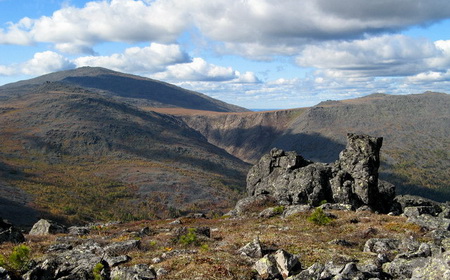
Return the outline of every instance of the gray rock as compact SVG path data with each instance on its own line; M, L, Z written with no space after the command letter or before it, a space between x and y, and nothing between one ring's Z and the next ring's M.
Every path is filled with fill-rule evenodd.
M147 265L143 264L138 264L132 267L116 267L111 270L111 279L132 280L146 280L157 279L157 275L155 270Z
M408 259L400 258L396 258L391 262L383 264L382 268L384 272L390 275L395 279L410 279L414 270L422 268L426 266L428 262L428 258L418 258ZM433 279L432 277L427 279Z
M112 257L108 257L110 256L105 257L105 261L106 261L109 267L114 267L120 264L126 263L127 262L131 260L131 257L130 257L126 255L119 255L121 256Z
M92 271L94 266L101 261L103 252L102 248L97 243L90 241L77 246L70 250L61 253L57 255L51 255L42 261L35 264L23 277L24 280L38 280L71 279L87 280L93 278L93 273Z
M380 254L381 253L387 253L394 250L397 250L401 242L400 240L387 238L372 238L368 240L367 240L364 246L364 252L371 252Z
M266 255L255 263L253 267L258 273L262 279L277 279L281 278L285 279L294 274L298 273L301 269L301 265L297 257L279 248L275 253Z
M0 279L5 280L10 280L12 279L9 271L8 271L4 268L0 266Z
M256 237L253 241L248 243L237 251L239 254L250 257L251 258L262 258L264 254L263 249L261 245L260 241L258 237Z
M394 204L396 204L396 206L400 208L400 213L403 213L405 208L407 207L424 206L438 206L439 204L438 202L418 196L410 195L399 195L394 198Z
M106 246L104 249L108 256L116 256L125 254L133 250L134 250L138 249L140 245L140 241L138 240L127 240L129 241L117 242L113 243Z
M450 252L445 252L430 259L423 267L418 267L414 269L411 276L411 280L416 280L439 279L450 279Z
M309 205L290 205L285 207L285 211L283 213L283 217L286 218L293 215L300 213L309 212L313 207Z
M277 207L271 207L267 208L260 212L258 216L264 218L269 218L283 214L284 210L284 208L282 205L283 208L280 208L280 206Z
M324 265L323 265L319 263L315 263L306 269L293 276L287 278L287 280L311 280L320 279L320 276L324 269Z
M25 239L21 231L16 228L11 224L7 222L0 218L0 244L6 242L21 243L25 241Z
M42 219L41 219L33 225L33 226L29 233L31 235L46 235L62 233L66 233L67 231L66 227L55 222L50 220Z
M78 236L87 235L90 233L90 228L85 226L72 226L68 228L68 232L70 235L74 235Z
M252 196L246 197L242 199L237 202L235 208L224 215L227 216L240 216L244 215L249 212L252 208L259 207L269 204L274 202L274 198L266 195L255 195L257 196Z
M361 206L366 205L376 211L387 213L391 208L395 193L395 187L391 184L378 180L379 154L383 139L364 135L347 134L347 147L340 155L338 160L333 164L313 163L304 159L294 152L288 152L278 149L272 149L269 154L264 155L257 164L250 169L247 178L247 190L249 197L240 201L232 213L238 215L243 212L241 206L253 203L256 198L260 199L261 196L273 196L280 205L290 205L307 204L313 206L318 206L324 201L346 205L343 209L355 209Z

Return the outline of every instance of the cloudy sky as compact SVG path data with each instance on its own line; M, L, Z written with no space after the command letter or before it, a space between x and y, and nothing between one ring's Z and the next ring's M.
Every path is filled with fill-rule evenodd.
M377 92L392 94L407 94L428 91L450 92L450 1L446 0L251 0L111 0L107 1L59 0L0 0L0 85L56 71L85 66L99 66L170 82L243 107L266 109L303 107L314 105L323 100L336 100L358 97Z

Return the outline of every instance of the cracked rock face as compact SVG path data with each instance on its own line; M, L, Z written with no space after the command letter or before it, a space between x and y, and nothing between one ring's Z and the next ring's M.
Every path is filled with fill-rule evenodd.
M270 153L262 157L258 163L250 169L247 178L247 191L250 196L268 195L272 196L281 204L287 205L306 204L317 206L324 200L335 203L349 204L356 208L366 205L377 211L384 212L389 212L395 193L395 187L387 182L378 182L378 170L380 163L380 151L383 138L364 135L347 134L347 147L341 152L338 160L332 164L316 163L306 160L295 152L288 152L278 149L272 149Z

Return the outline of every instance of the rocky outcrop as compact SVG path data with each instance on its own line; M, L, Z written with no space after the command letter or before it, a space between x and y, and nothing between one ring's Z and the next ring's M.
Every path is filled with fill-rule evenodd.
M362 280L377 279L412 279L416 280L435 279L449 279L450 273L450 254L447 250L449 249L448 245L439 246L432 243L420 242L412 238L405 238L401 240L385 238L374 238L367 241L364 247L364 251L369 254L377 254L377 257L363 262L356 260L352 260L341 262L329 261L324 264L320 263L315 263L308 268L303 269L297 257L281 249L273 253L265 255L256 261L253 267L260 278L267 280L278 279L299 280L322 279L358 279ZM450 239L445 239L444 244L450 244Z
M42 219L35 223L29 233L31 235L45 235L62 233L66 233L67 231L66 227L55 222L50 220Z
M22 233L16 228L11 224L7 222L0 218L0 244L4 242L8 242L19 243L26 241Z
M382 144L382 138L363 135L347 134L347 147L341 152L337 161L332 164L314 163L305 159L295 152L288 152L278 149L272 149L270 153L263 156L257 164L250 169L247 178L247 192L250 197L258 197L262 195L274 197L281 205L309 204L316 207L324 201L351 205L356 209L362 206L368 206L373 210L386 213L390 210L395 194L395 187L391 184L378 180L378 170L380 163L380 151Z

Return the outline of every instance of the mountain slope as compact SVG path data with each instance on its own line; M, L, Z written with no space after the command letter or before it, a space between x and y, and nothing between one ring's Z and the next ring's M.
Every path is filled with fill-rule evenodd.
M10 86L0 89L0 95L7 96L0 104L0 165L5 167L0 175L0 183L25 194L29 199L23 202L23 207L37 209L45 215L74 222L94 220L129 219L138 219L172 215L180 211L217 211L231 207L244 187L248 165L221 149L208 143L202 135L187 126L178 119L168 115L145 111L110 96L64 82L45 82L41 84L23 84L12 91ZM6 194L4 199L11 200Z
M20 94L26 91L29 91L46 83L57 82L86 89L90 91L109 96L121 101L140 106L159 107L174 107L225 112L237 112L248 111L247 109L226 103L209 97L203 94L197 92L191 91L163 82L142 77L118 72L98 67L82 67L77 69L57 72L41 76L33 79L17 82L0 87L0 100L6 98L13 93Z
M450 95L441 93L426 93L424 94L398 96L378 94L351 100L324 102L313 107L290 111L288 115L282 111L255 113L250 117L246 114L239 114L216 116L192 116L186 115L182 117L189 125L207 137L209 141L248 162L253 162L273 147L296 151L306 158L322 162L331 162L337 159L339 153L345 146L346 133L351 132L384 137L382 152L381 178L397 184L399 193L414 193L441 201L450 199L450 153ZM238 135L244 135L250 131L273 131L269 138L260 133L258 140L243 141ZM217 135L236 135L236 137L217 137Z

